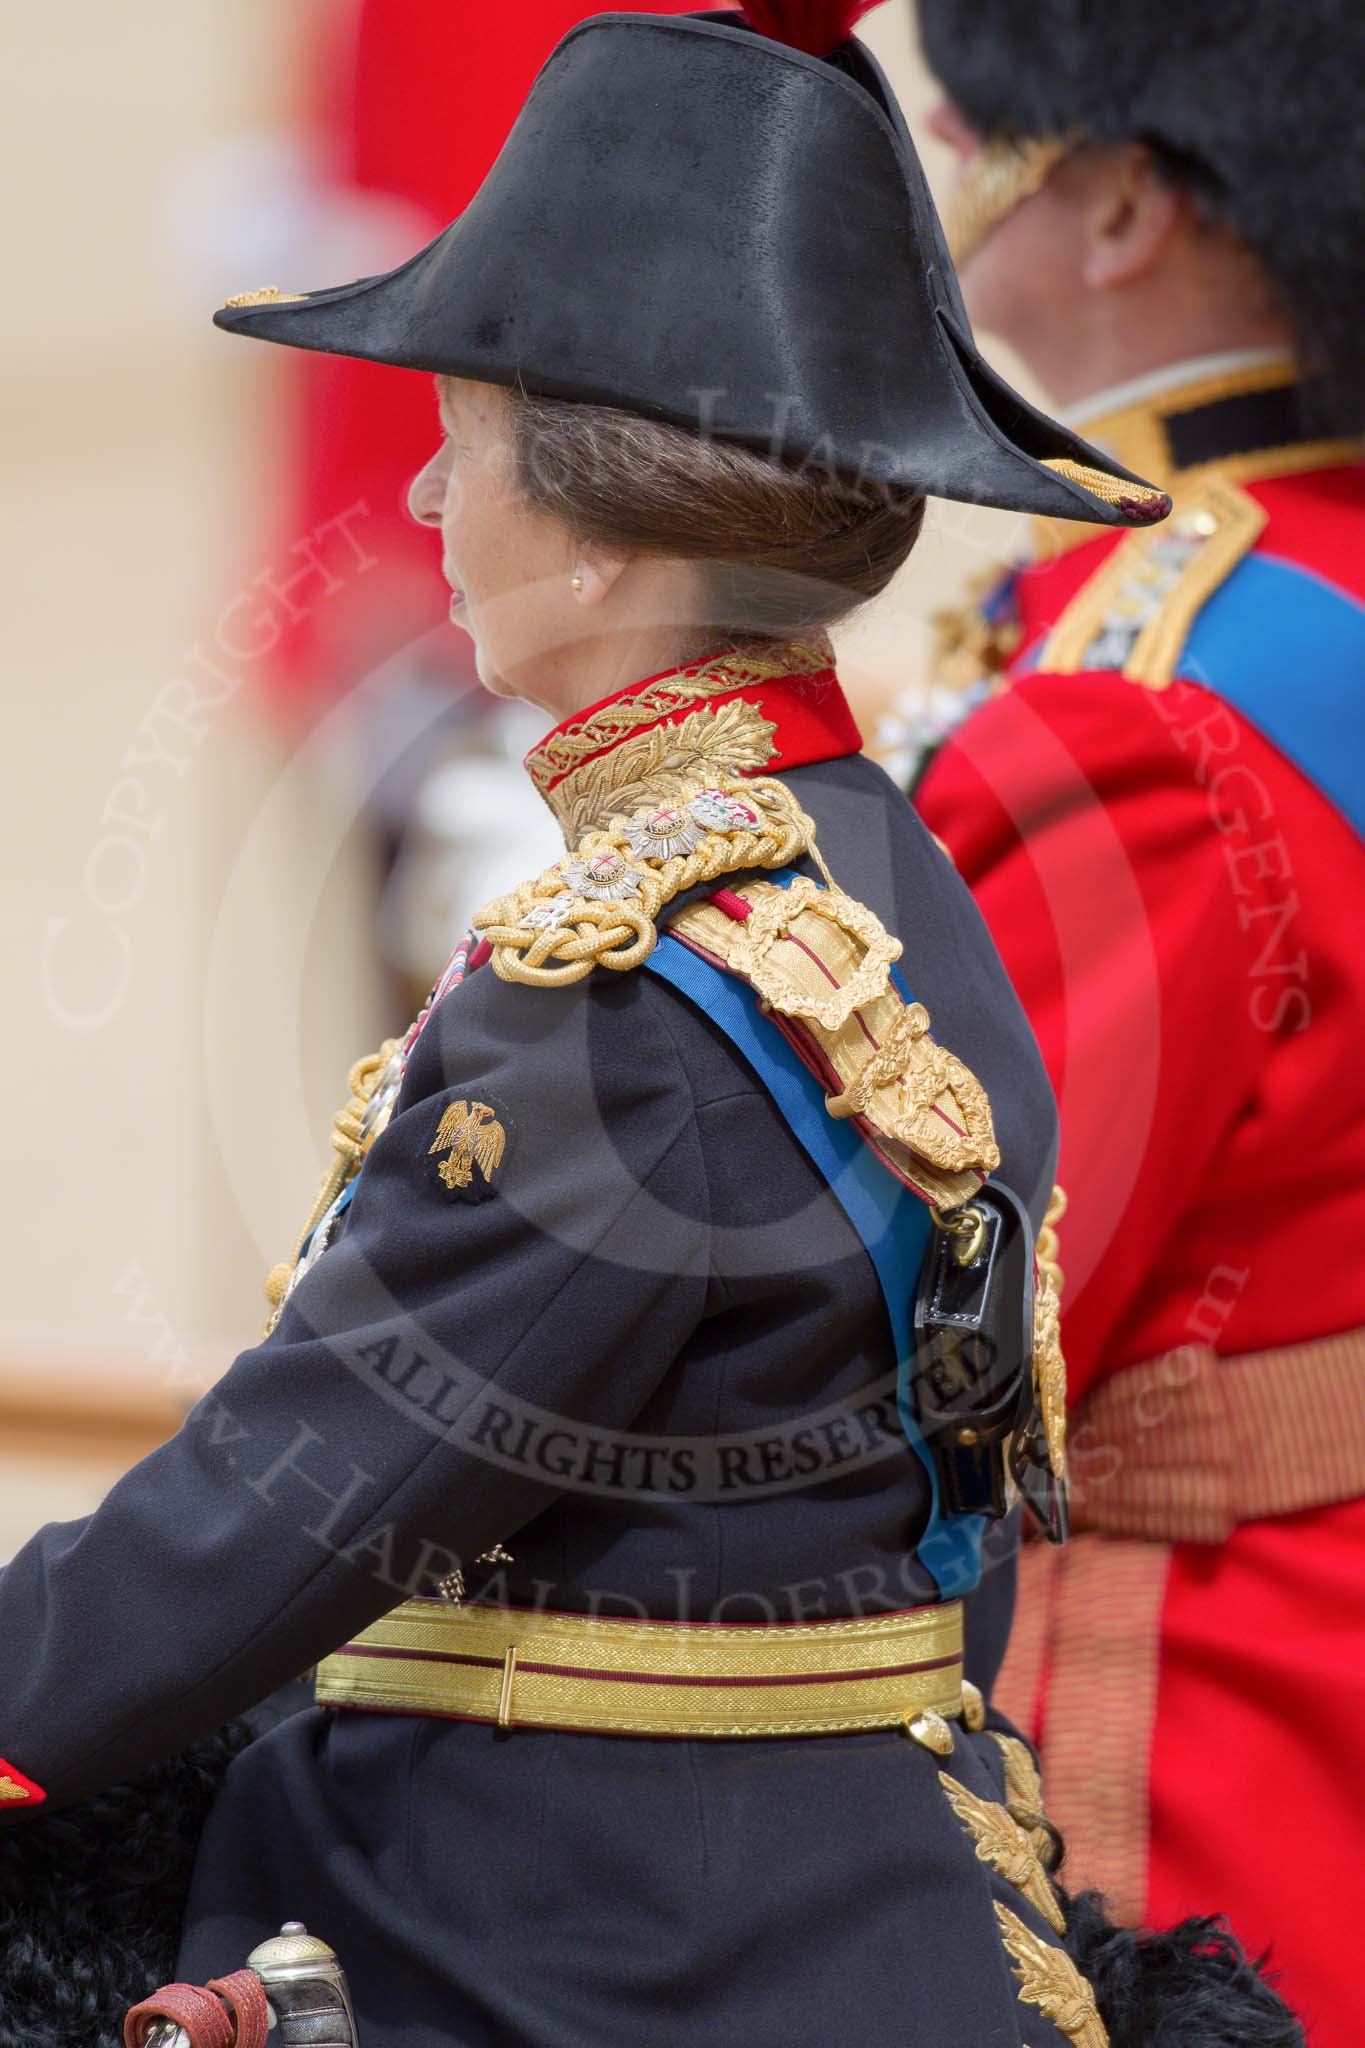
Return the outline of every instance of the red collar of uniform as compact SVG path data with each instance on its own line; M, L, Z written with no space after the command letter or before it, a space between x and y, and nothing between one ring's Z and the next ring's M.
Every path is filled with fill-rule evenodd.
M764 649L733 650L635 683L557 725L526 757L526 768L560 822L570 843L618 814L675 796L680 781L712 781L718 776L775 772L859 752L863 740L838 681L831 646L823 637L808 644L788 643Z

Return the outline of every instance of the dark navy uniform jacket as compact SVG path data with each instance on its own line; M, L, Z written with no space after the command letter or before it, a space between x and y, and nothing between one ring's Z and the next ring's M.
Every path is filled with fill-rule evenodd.
M703 1500L688 1486L686 1440L763 1431L853 1396L894 1369L886 1312L866 1251L753 1072L709 1018L648 972L602 972L565 989L511 985L482 967L440 1001L415 1045L394 1114L359 1174L344 1231L290 1294L270 1339L243 1353L171 1441L130 1472L86 1521L44 1528L0 1575L0 1751L63 1804L130 1775L256 1702L461 1561L472 1597L694 1620L787 1620L895 1610L935 1597L914 1547L929 1507L923 1468L908 1452L860 1458L855 1425L821 1439L816 1481L768 1469L757 1449ZM734 1740L646 1739L313 1709L287 1720L236 1761L204 1840L188 1912L181 1974L222 1974L285 1918L301 1918L336 1946L351 1977L366 2048L707 2044L917 2043L917 2048L1051 2048L1062 2039L1018 1994L992 1901L1030 1912L975 1853L939 1789L937 1759L896 1732ZM838 881L905 941L904 966L941 1039L988 1088L1007 1179L1040 1221L1052 1184L1056 1113L1032 1039L983 924L949 862L878 767L856 755L782 768ZM432 1149L446 1109L475 1098L495 1111L507 1138L493 1181L447 1187ZM1010 1525L968 1614L974 1675L988 1689L1008 1628ZM999 1745L959 1731L953 1771L989 1800L1003 1796ZM512 1564L471 1562L499 1542Z

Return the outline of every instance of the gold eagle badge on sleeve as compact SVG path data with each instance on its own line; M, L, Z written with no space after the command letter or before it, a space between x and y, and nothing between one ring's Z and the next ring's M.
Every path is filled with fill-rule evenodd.
M504 1156L507 1137L505 1127L494 1110L485 1103L460 1099L449 1105L443 1114L428 1156L447 1154L439 1163L438 1173L445 1186L454 1193L479 1187L474 1178L475 1168L481 1174L483 1183L490 1187Z

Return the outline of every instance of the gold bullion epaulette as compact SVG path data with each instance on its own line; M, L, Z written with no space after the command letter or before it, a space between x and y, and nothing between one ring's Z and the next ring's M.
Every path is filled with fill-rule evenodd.
M577 982L599 966L626 971L643 963L657 942L658 915L680 894L702 883L745 870L785 867L812 849L815 828L786 785L774 777L757 777L702 784L662 804L641 808L585 835L571 854L530 881L483 907L472 923L492 947L492 966L508 981L554 986Z
M1172 518L1162 527L1132 530L1105 557L1101 567L1082 587L1050 630L1036 665L1039 672L1061 674L1109 669L1152 689L1164 689L1178 673L1178 664L1197 615L1257 542L1266 522L1266 511L1246 492L1226 479L1212 478L1177 498Z
M903 950L872 911L835 888L799 875L786 887L756 879L684 907L669 922L669 932L752 986L826 1090L826 1107L835 1118L855 1118L862 1134L897 1176L942 1212L969 1200L1000 1162L987 1091L964 1063L933 1037L925 1005L902 996L890 972Z

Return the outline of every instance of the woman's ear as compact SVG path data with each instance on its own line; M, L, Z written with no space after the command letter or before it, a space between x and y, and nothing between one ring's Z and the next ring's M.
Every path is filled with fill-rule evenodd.
M627 565L627 557L595 544L581 544L575 552L573 573L571 579L573 591L577 602L585 606L598 606L611 595Z
M1095 290L1121 286L1151 269L1163 252L1189 203L1161 177L1149 150L1140 143L1097 153L1092 181L1085 205L1085 235L1082 268L1083 283Z

